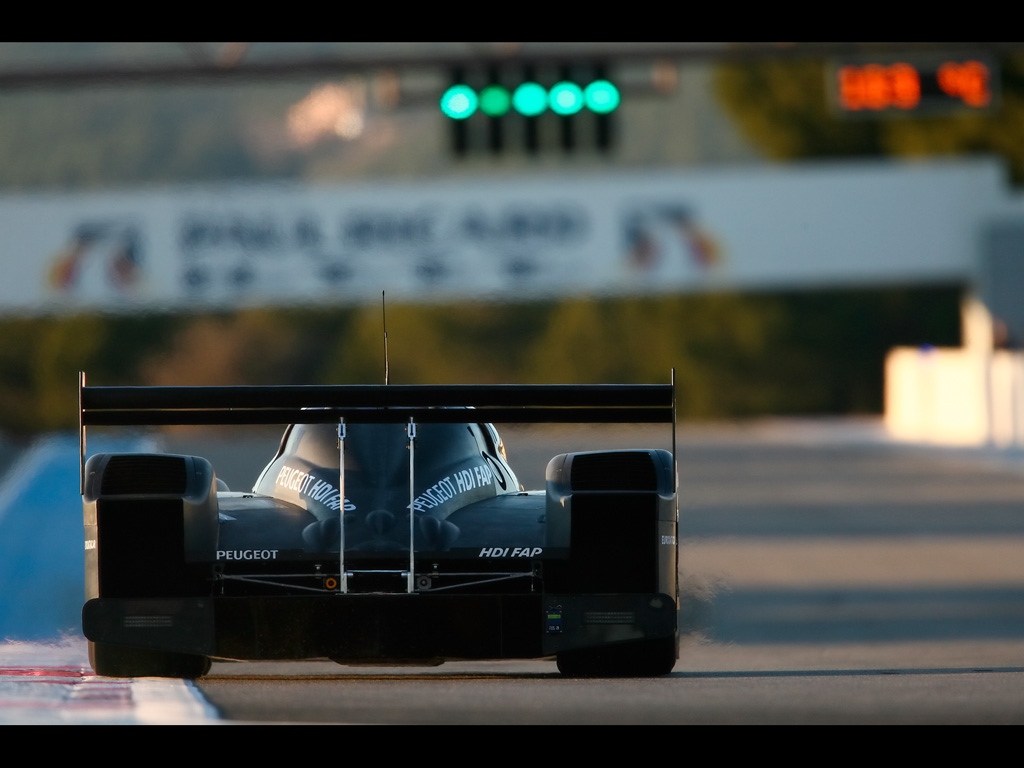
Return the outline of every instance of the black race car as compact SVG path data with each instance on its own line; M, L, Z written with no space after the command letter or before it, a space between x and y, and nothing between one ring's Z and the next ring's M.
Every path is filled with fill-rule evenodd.
M161 387L87 386L82 373L79 384L86 585L82 622L93 669L99 676L196 678L209 672L212 660L331 660L348 665L439 664L448 660L555 659L560 673L571 676L653 676L669 674L677 659L678 618L674 371L672 383L633 385L378 385ZM278 424L286 425L279 449L247 492L229 491L209 461L198 456L149 453L86 453L87 427L181 425ZM519 484L493 423L664 423L672 432L672 449L601 450L558 454L547 463L545 489L527 491Z

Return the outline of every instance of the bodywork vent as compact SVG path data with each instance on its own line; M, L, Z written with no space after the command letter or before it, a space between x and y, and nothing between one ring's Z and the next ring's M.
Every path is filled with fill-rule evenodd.
M583 623L586 625L627 625L631 626L636 624L637 619L635 611L586 611L583 616Z
M153 455L122 455L112 457L104 471L102 482L101 493L106 496L134 494L184 494L187 488L187 475L185 457Z
M574 491L602 491L611 490L634 491L657 491L657 476L653 460L647 451L630 451L587 454L580 454L573 457L571 468L571 485Z

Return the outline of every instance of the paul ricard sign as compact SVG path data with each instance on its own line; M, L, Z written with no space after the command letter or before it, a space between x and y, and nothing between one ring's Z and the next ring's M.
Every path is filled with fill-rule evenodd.
M509 300L578 295L617 295L969 279L977 260L977 225L1008 204L1003 168L995 159L933 163L851 163L741 168L693 173L639 172L560 176L511 176L399 183L295 184L165 187L91 193L0 196L0 265L0 313L34 314L91 311L115 312L377 302L384 291L392 302L443 302L468 298Z

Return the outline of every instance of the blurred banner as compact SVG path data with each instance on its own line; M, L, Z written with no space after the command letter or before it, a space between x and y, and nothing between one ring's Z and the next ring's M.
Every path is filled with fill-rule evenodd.
M167 187L71 194L0 195L1 314L153 311L378 302L382 292L398 302L442 302L467 299L519 300L548 297L972 281L979 258L978 229L990 219L1018 212L998 160L902 163L875 162L746 167L703 172L623 172L549 176L470 177L445 180L324 185L281 183Z

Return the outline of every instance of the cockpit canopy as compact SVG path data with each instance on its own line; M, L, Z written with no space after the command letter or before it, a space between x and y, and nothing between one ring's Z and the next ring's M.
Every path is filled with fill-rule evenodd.
M520 491L518 480L506 460L504 447L493 425L482 423L417 423L410 447L410 424L398 423L368 424L345 424L343 446L336 424L294 424L287 429L278 453L261 475L253 490L304 507L320 519L337 517L341 503L339 485L344 482L345 513L359 515L382 509L402 515L411 507L414 512L443 518L466 504L503 493ZM340 472L339 461L344 454L344 475Z

